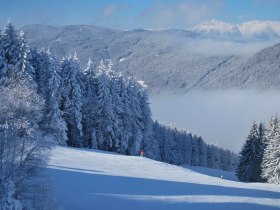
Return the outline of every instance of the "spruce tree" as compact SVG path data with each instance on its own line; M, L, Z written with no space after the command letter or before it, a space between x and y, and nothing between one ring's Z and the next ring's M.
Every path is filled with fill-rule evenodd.
M138 84L134 81L131 78L128 82L128 86L127 88L128 94L130 98L129 104L131 116L130 117L129 123L131 127L131 137L129 140L129 154L133 155L137 155L142 148L142 141L143 137L142 135L143 123L141 120L142 115L141 111L141 101L140 103Z
M83 145L83 140L82 117L82 90L83 88L80 76L81 72L77 57L75 56L71 57L71 56L62 60L61 68L62 82L61 89L62 87L62 95L61 100L60 107L63 112L63 117L67 125L67 132L68 140L67 142L69 146L80 147Z
M48 103L48 108L46 113L46 117L45 121L47 122L45 125L46 132L47 130L47 135L50 135L54 137L54 141L57 141L59 145L66 145L67 141L67 127L66 123L63 118L63 114L59 107L60 98L61 78L57 73L58 72L54 71L51 77L48 82L48 86L50 89L48 94L47 95Z
M149 157L153 159L159 159L159 145L157 141L155 141L155 139L153 135L153 124L152 115L149 102L148 95L145 89L143 89L139 96L141 101L141 107L143 130L143 148L147 157Z
M191 165L194 166L199 166L200 159L199 150L199 144L198 139L196 135L194 135L192 139L192 155L191 159L192 157Z
M120 153L125 154L129 154L129 142L132 137L132 126L131 119L132 121L131 115L132 117L132 111L130 105L130 97L128 94L128 87L126 82L124 78L122 77L121 77L119 89L120 93L120 98L122 102L121 104L123 105L121 115L120 115L122 127L121 128L122 131L121 136L122 136L120 140Z
M83 113L83 129L85 141L84 142L84 146L87 147L97 149L97 143L96 130L97 124L96 126L97 108L97 95L96 91L97 91L96 83L97 77L95 68L93 65L92 61L89 59L86 69L84 71L83 84L84 82L83 103L82 111Z
M29 60L29 51L25 41L23 31L18 34L14 26L9 22L6 27L3 31L1 38L0 57L2 57L0 60L0 65L2 65L1 74L2 74L0 79L1 83L5 85L5 86L12 85L11 83L19 83L19 80L23 80L30 85L33 89L37 89L36 83L33 81L34 75L34 70L30 64L28 58Z
M236 170L236 174L239 179L239 180L249 182L260 182L262 181L261 174L261 159L260 159L262 151L262 143L260 137L258 125L254 122L244 145L240 154L239 164Z
M263 156L263 160L261 165L262 167L262 176L268 183L279 184L280 184L280 124L278 116L273 116L269 124L269 126L267 130L267 134L265 138L266 140L266 144Z
M106 65L105 65L102 60L100 64L98 67L97 78L98 78L97 85L97 108L98 112L96 118L97 116L97 128L96 128L98 144L98 148L104 150L108 150L112 151L113 149L113 143L115 136L114 130L115 116L116 116L114 112L113 105L113 100L111 92L111 84Z
M198 137L197 142L198 140L199 156L199 166L206 167L207 165L207 147L205 143L201 137Z

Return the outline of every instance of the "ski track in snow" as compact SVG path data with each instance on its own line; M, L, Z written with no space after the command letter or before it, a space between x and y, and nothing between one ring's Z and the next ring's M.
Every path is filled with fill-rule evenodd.
M275 185L256 183L246 183L236 182L233 173L199 167L192 167L188 166L182 167L172 165L156 161L141 157L125 156L113 153L93 150L81 149L76 149L64 147L58 147L53 150L51 160L49 164L48 171L52 178L60 209L71 210L89 210L93 209L104 210L132 210L151 210L162 209L166 210L189 209L225 210L248 209L253 210L280 209L280 187ZM223 174L224 180L218 177L219 174Z

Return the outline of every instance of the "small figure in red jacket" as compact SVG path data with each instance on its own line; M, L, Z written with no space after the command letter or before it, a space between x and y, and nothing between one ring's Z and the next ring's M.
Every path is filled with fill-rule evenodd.
M140 152L140 156L143 157L144 156L144 152L143 148Z

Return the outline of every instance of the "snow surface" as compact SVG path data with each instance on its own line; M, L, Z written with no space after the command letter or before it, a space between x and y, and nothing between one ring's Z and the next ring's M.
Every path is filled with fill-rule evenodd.
M120 57L119 62L123 62L125 59L126 58L121 58Z
M274 185L255 183L248 184L229 180L234 178L232 173L202 168L185 167L176 166L152 160L142 157L125 156L113 153L83 149L76 149L64 147L58 147L53 150L51 160L49 164L48 171L52 178L60 209L71 210L90 210L94 209L103 210L135 210L139 209L144 210L167 209L165 210L190 209L225 210L248 209L252 210L257 209L280 209L280 187ZM219 175L223 173L224 179L215 176L215 173Z

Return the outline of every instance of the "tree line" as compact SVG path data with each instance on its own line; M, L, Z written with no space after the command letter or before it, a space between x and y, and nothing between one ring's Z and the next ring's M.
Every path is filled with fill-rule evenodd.
M236 170L236 174L239 180L249 182L266 182L274 184L280 184L280 122L279 117L276 115L272 116L267 127L264 126L262 122L258 125L255 121L251 128L245 143L242 148L240 155L239 162L238 166Z
M81 68L77 54L63 58L60 62L49 50L41 49L32 49L27 46L23 32L18 33L13 25L9 23L0 34L0 92L1 96L0 107L0 205L7 209L20 209L24 207L29 209L36 204L31 204L28 188L30 180L37 175L38 170L46 165L49 152L53 144L75 147L83 147L111 151L127 155L139 155L140 150L144 150L147 157L173 164L185 164L228 170L233 170L237 164L236 155L232 152L213 145L207 145L201 137L175 128L163 125L152 119L148 95L145 87L131 77L127 79L114 69L110 60L101 61L99 65L95 65L89 60L86 69Z

